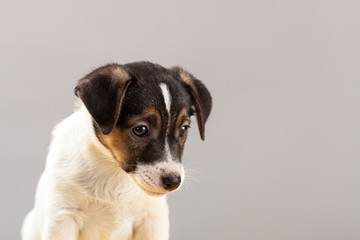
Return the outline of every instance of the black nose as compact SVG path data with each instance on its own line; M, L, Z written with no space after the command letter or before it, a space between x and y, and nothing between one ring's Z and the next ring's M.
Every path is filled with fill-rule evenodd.
M179 187L179 186L181 182L181 177L177 175L171 174L173 175L166 175L162 177L163 184L165 189L170 191L174 190Z

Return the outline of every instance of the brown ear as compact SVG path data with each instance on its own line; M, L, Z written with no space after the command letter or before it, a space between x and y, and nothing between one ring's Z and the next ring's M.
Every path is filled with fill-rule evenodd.
M104 135L111 133L116 124L119 116L122 103L127 89L131 81L131 75L125 70L123 66L115 64L110 64L103 67L98 68L80 80L75 88L75 95L79 97L83 102L99 128Z
M192 103L191 104L195 107L198 125L201 138L203 141L205 138L205 123L208 118L211 111L212 105L212 98L209 91L201 81L197 79L191 74L181 68L177 66L171 69L176 72L181 78L183 82L185 87L189 93L191 98Z

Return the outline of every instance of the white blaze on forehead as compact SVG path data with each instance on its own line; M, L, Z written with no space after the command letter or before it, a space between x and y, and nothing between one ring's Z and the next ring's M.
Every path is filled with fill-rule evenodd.
M170 112L171 102L171 98L168 87L165 83L162 83L159 85L162 91L163 97L165 102L167 113L168 111L169 118L170 120Z
M158 86L160 86L164 100L168 114L168 124L166 132L166 137L167 137L170 126L170 114L171 102L171 98L168 87L165 83L162 83ZM171 155L169 145L167 139L165 141L165 155L166 161L170 161L171 159Z

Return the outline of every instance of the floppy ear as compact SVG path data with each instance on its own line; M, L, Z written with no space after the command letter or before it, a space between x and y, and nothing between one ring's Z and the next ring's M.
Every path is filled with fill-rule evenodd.
M181 68L177 66L171 69L178 74L182 80L183 83L191 98L191 104L195 107L198 125L201 138L203 141L205 138L205 123L211 111L212 105L212 98L209 91L201 81L197 79L191 74Z
M111 133L119 117L122 103L127 89L132 80L130 74L125 70L123 66L115 64L110 64L95 70L80 80L75 88L75 95L79 97L83 102L97 125L104 135Z

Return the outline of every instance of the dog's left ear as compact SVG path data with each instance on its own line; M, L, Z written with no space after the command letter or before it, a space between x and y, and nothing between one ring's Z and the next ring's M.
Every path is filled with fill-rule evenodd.
M192 104L195 107L198 125L201 138L203 141L205 138L205 123L208 118L211 111L212 105L212 98L208 90L202 82L194 77L194 76L183 69L177 66L170 69L180 76L185 87L190 95Z
M75 95L79 97L83 102L99 128L104 135L111 133L115 126L120 114L121 105L128 87L132 80L130 74L125 70L123 66L116 64L110 64L103 67L98 68L80 80L75 88Z

